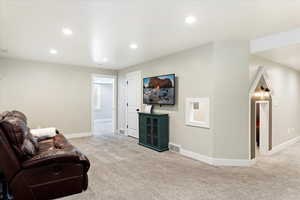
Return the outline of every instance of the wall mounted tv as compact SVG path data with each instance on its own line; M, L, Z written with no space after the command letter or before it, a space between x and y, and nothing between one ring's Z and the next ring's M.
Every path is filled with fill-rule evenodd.
M144 78L143 81L143 103L146 104L151 104L170 105L174 105L175 103L175 74L167 74L169 75L164 75L153 77Z

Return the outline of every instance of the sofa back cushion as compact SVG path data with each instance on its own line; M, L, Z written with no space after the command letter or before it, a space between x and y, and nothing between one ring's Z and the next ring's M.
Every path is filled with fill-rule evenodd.
M6 111L0 114L0 120L8 117L15 117L21 119L27 126L27 118L25 114L19 111L13 110L15 111Z
M13 110L15 111L11 111L11 112L13 116L18 118L24 121L27 126L27 118L25 114L19 111Z
M3 120L7 122L12 126L10 127L6 127L6 130L5 130L7 134L8 140L11 144L17 156L20 160L25 160L29 159L35 155L37 155L36 154L38 150L38 145L37 141L32 135L29 128L26 126L27 120L26 116L22 113L18 111L13 111L11 112L6 112L2 114L4 116Z

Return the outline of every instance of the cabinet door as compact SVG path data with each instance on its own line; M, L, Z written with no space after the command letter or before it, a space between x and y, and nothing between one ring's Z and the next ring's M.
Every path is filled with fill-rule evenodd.
M148 116L144 118L146 118L146 144L151 145L152 145L152 121L151 117Z
M144 145L146 142L146 117L143 115L139 115L139 142L143 143Z
M152 145L158 147L159 145L159 136L158 138L159 134L159 119L157 118L152 118Z

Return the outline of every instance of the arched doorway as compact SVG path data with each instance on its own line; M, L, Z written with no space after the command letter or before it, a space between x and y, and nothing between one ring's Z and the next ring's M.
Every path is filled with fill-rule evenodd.
M259 155L263 154L267 154L272 148L272 94L271 85L267 74L264 67L259 67L259 69L256 78L253 83L249 93L250 111L250 158L255 159Z

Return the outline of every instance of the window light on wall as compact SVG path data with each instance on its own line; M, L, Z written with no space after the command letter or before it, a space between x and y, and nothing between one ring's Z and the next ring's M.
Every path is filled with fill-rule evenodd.
M186 120L185 124L191 126L201 127L205 128L209 128L209 98L207 97L205 98L187 98L186 101L186 115L185 120Z

